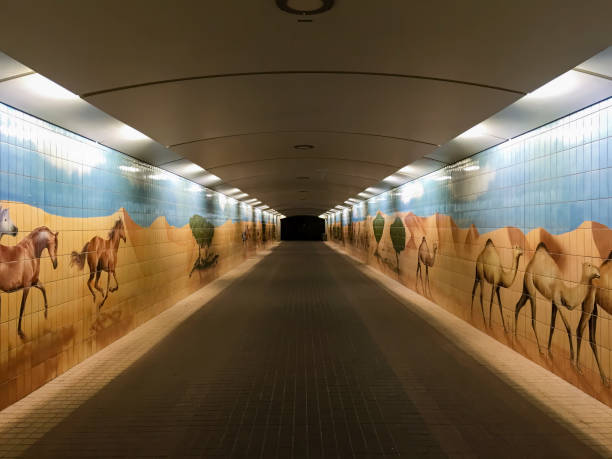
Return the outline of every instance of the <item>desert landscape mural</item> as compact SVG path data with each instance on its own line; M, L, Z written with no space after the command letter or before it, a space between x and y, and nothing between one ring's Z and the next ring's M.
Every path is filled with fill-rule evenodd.
M0 409L14 402L88 357L246 259L262 246L262 222L266 232L266 241L275 242L279 220L273 216L59 128L0 104ZM250 231L258 231L260 240L248 236Z
M611 376L612 257L612 116L612 98L477 154L472 157L327 217L326 229L329 240L343 245L346 250L477 327L607 404L612 406ZM405 238L398 237L398 221L404 226Z

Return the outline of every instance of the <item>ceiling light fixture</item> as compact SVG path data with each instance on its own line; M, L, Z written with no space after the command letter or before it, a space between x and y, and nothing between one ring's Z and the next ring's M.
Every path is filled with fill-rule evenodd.
M532 92L528 94L524 97L533 99L548 98L562 95L572 91L578 84L578 77L575 72L570 70L540 87Z
M487 133L485 127L482 123L480 123L467 130L459 135L458 138L472 138L481 137L487 135Z
M134 141L145 140L149 138L144 134L135 129L130 126L123 124L119 130L122 137L127 140Z
M297 144L299 145L294 145L294 149L302 150L306 150L313 149L314 147L313 145L309 144Z
M130 166L120 165L119 168L120 170L130 172L137 172L140 170L136 167Z
M38 95L50 99L73 100L79 99L79 96L66 89L41 75L36 73L24 77L24 82L27 87Z

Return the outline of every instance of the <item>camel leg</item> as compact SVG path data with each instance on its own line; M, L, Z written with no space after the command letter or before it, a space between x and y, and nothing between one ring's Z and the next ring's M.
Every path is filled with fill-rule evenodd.
M576 366L576 370L580 373L582 373L580 365L580 352L582 340L583 333L589 320L589 312L585 310L585 307L583 303L583 307L581 315L577 329L577 339L576 360L575 364Z
M45 312L44 313L45 318L47 318L48 312L48 303L46 293L46 291L42 283L39 282L36 284L32 286L35 287L40 290L43 296Z
M518 328L517 326L519 313L526 303L529 298L529 296L525 288L524 288L521 296L515 307L514 329L514 334L516 338L517 334L517 330Z
M94 291L92 287L92 282L95 276L95 272L91 271L87 283L89 289L93 297L94 304L95 304L96 298L95 292Z
M110 291L109 289L110 285L110 280L111 274L109 270L107 277L107 281L106 294L105 294L103 299L99 306L99 308L100 310L107 299Z
M473 304L476 290L478 286L479 282L478 276L476 273L476 275L472 291L472 296L470 310L470 317L472 317L473 313Z
M603 384L609 386L608 380L602 368L599 360L597 347L596 342L596 333L597 311L597 306L595 305L591 316L589 320L589 341L597 364Z
M489 310L489 323L488 325L490 329L492 325L492 307L494 299L495 291L496 287L493 283L491 286L491 292Z
M421 274L421 280L422 282L421 267L420 261L417 261L417 267L415 283L415 289L418 293L418 283L419 277Z
M18 325L18 335L23 339L25 338L25 334L23 332L21 328L22 320L23 315L27 298L29 293L29 287L23 289L22 298L20 307L20 311Z
M571 330L569 323L563 312L564 311L559 310L559 313L563 322L565 326L568 337L569 342L570 354L570 360L573 364L574 360L574 351Z
M538 346L538 351L541 352L540 347L539 340L536 328L536 303L534 298L530 296L529 295L529 299L531 307L531 322L533 331L536 338L537 348Z
M549 353L551 350L552 339L554 332L556 319L557 311L558 308L554 302L552 302L551 305L551 313L550 330L549 335L548 344L547 348Z
M431 291L429 281L429 276L428 269L429 267L426 263L425 265L425 282L426 288L429 292L429 297L431 297ZM427 296L427 293L426 294Z
M503 313L503 309L501 300L500 295L500 288L501 287L497 286L496 291L497 298L498 300L498 304L500 312L500 316L502 321L503 329L504 327L504 332L507 333L506 324L505 326L505 321Z
M115 287L111 288L110 291L113 292L117 291L119 287L115 271L113 270L112 272L113 278L115 282ZM110 274L109 275L110 277Z
M484 284L485 284L481 279L480 284L480 293L479 298L480 296L480 301L481 311L483 319L483 324L486 328L486 319L484 309L483 296L483 292Z

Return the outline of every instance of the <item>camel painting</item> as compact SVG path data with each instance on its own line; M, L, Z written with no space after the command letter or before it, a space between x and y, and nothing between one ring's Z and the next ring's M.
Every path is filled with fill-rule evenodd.
M536 318L536 297L537 291L552 303L550 330L548 345L548 351L550 352L557 312L560 314L568 335L571 361L574 359L574 351L569 323L559 306L563 306L569 310L572 310L583 302L591 289L592 281L600 277L599 269L589 262L583 263L582 276L579 284L573 287L568 287L562 279L561 271L550 254L545 244L540 242L537 247L534 255L525 270L522 295L516 305L514 334L517 334L517 324L520 311L529 299L531 307L531 322L539 352L541 352L535 324Z
M91 285L95 275L95 289L99 291L102 296L102 300L97 309L101 309L108 297L109 293L118 290L119 286L115 271L117 264L117 253L119 248L120 240L126 241L126 235L123 222L120 217L115 223L108 235L108 240L95 236L88 242L84 246L80 253L73 251L71 254L70 266L76 265L80 271L84 269L85 260L87 260L90 272L89 278L87 283L95 304L96 299L96 295ZM103 271L107 271L107 280L106 293L99 285L99 279ZM115 283L115 287L110 287L110 279L112 273Z
M581 315L577 329L576 369L581 373L580 362L580 352L584 330L588 321L589 329L589 341L600 375L602 382L606 385L610 384L601 365L599 358L596 339L596 329L598 314L598 306L609 314L612 314L612 250L606 259L599 268L600 274L600 279L595 280L587 298L583 301Z
M476 266L475 279L472 291L472 301L470 311L470 316L472 313L475 293L478 286L480 285L480 302L483 319L486 325L483 302L483 282L486 280L492 287L489 308L489 329L491 325L492 307L495 294L497 297L503 328L505 332L507 331L505 322L500 294L500 287L509 288L514 282L517 275L519 260L524 251L518 246L513 247L513 261L510 270L504 270L501 263L501 259L498 252L491 239L488 239L484 248L477 258Z
M429 296L432 296L429 280L429 269L434 267L437 249L437 243L434 242L433 247L433 253L430 253L425 236L423 238L418 250L417 267L415 285L415 290L418 290L418 279L420 277L423 294L427 295L427 287L429 290ZM426 281L424 285L421 264L425 265L425 277Z

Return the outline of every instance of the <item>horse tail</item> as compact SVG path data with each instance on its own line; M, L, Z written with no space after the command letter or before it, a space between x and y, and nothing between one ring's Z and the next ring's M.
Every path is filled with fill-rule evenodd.
M80 253L75 252L77 251L72 251L71 255L70 266L76 265L77 266L79 270L83 270L87 253L88 243L86 243Z

